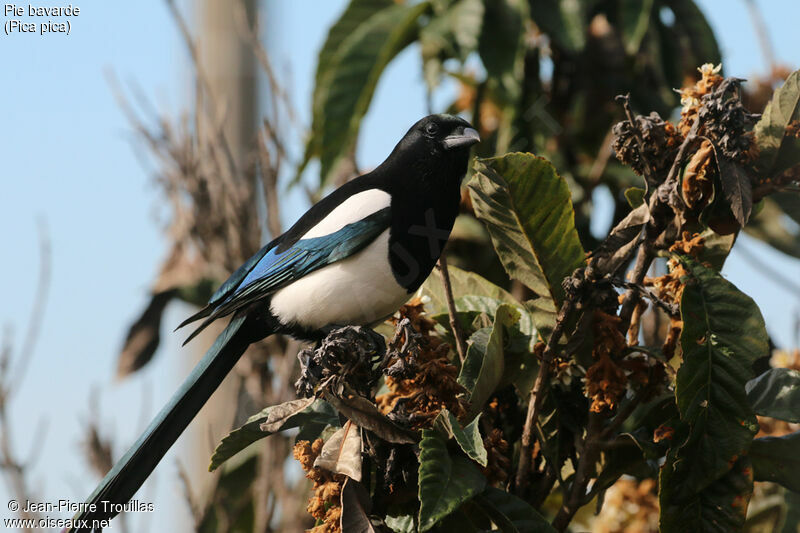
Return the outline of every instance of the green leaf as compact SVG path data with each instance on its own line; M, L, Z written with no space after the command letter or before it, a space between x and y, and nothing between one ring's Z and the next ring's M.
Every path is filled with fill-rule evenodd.
M209 471L213 471L228 459L254 442L280 431L309 424L338 424L338 418L336 412L327 402L317 399L310 398L294 400L279 405L267 407L257 414L250 417L246 423L223 438L212 455Z
M499 385L510 383L514 384L523 396L529 392L539 368L537 359L531 354L537 339L537 333L533 315L524 307L513 305L520 314L520 319L516 325L508 330L508 338L504 352L504 375ZM475 320L479 318L494 317L498 308L506 302L485 296L468 295L457 299L455 303L458 318L464 331L472 333L481 327L474 324ZM449 329L449 314L445 312L431 316L444 327Z
M798 224L800 224L800 193L794 191L792 192L776 192L771 194L770 197L779 206L782 211Z
M457 58L463 62L470 53L474 52L477 48L482 26L484 13L484 5L483 0L458 0L446 8L443 12L432 17L431 21L421 29L419 38L424 67L425 79L430 90L438 85L442 72L442 62L449 58Z
M752 217L748 225L744 228L746 233L768 244L774 248L786 254L800 258L800 232L795 224L785 216L784 212L772 197L768 197L761 200L761 209L759 213Z
M628 55L634 55L639 51L642 41L648 29L653 9L654 0L621 0L620 6L621 16L621 28L625 50Z
M312 96L312 116L316 121L318 116L324 116L327 94L329 87L328 81L334 57L346 41L361 24L380 11L390 7L394 4L393 0L351 0L347 7L340 17L329 30L326 40L319 52L315 77L315 84ZM303 161L294 180L296 182L305 166L311 159L319 154L321 150L320 138L316 135L312 135L308 140ZM316 132L319 128L312 127L312 132Z
M502 378L504 370L504 346L508 338L508 329L519 321L520 313L514 308L506 303L497 308L493 326L489 328L482 328L470 337L466 356L457 381L470 393L470 407L467 419L471 420L480 412Z
M390 1L352 0L351 4L331 31L325 46L320 53L313 103L311 137L307 145L304 160L298 171L298 175L312 158L319 157L321 165L321 185L323 186L344 156L351 151L357 138L361 122L368 108L379 79L388 63L402 50L416 38L418 18L430 8L429 1L412 4L399 4ZM357 24L344 20L354 13Z
M585 46L587 30L582 3L572 0L530 0L531 16L538 27L560 48L569 52L578 52Z
M519 305L518 301L508 292L477 274L449 265L448 269L450 276L451 286L458 310L469 311L469 307L459 308L459 303L463 303L461 297L466 295L489 298L513 305ZM421 295L430 297L430 302L425 304L426 311L431 315L448 314L448 309L441 277L435 273L428 277L420 289Z
M757 422L746 398L745 384L752 374L751 364L769 351L765 325L759 309L754 302L716 272L687 257L679 256L689 275L681 301L681 317L684 324L680 339L683 362L677 373L675 392L681 422L661 474L661 518L664 531L696 531L709 529L714 524L741 523L750 491L743 492L752 481L747 465L740 460L746 453L758 428Z
M253 489L259 470L259 454L254 450L240 454L224 465L220 472L213 494L209 495L208 506L200 522L192 529L198 533L210 533L222 530L240 532L253 531L255 527L255 521L254 510L256 506L253 496ZM231 505L231 499L228 495L236 495L235 505Z
M420 444L419 465L419 499L420 503L419 524L421 532L429 530L439 521L454 511L463 503L482 491L486 484L485 478L471 461L459 455L451 457L448 452L446 442L437 431L425 430Z
M416 533L417 530L415 526L414 516L406 514L402 514L398 515L386 515L385 522L390 529L396 533Z
M552 300L559 307L564 297L561 281L584 263L585 255L575 228L574 215L569 187L547 160L526 153L512 153L501 157L477 160L475 166L475 175L468 185L476 215L486 224L495 249L509 276L522 282L538 295Z
M800 371L783 368L773 368L746 383L747 398L756 414L770 417L794 423L800 423Z
M644 198L646 193L645 189L637 187L628 187L624 192L625 197L629 205L633 209L635 209L644 203Z
M785 136L786 127L792 121L800 120L800 70L792 73L781 87L775 91L771 100L767 105L759 121L754 128L756 143L759 149L758 167L770 177L777 175L793 165L800 163L800 139Z
M489 79L498 82L500 91L498 95L505 104L515 104L519 98L521 93L521 82L523 70L525 22L527 18L527 3L523 0L485 0L485 12L478 50Z
M741 531L745 520L748 503L753 490L752 466L747 455L732 462L732 468L720 478L714 481L702 491L689 500L681 501L672 500L668 496L670 489L681 482L676 476L674 466L676 458L676 450L672 449L668 454L659 478L661 512L660 510L659 529L660 533L717 532L721 533Z
M443 409L435 421L435 427L441 427L448 437L454 437L459 446L466 455L478 463L483 466L487 466L487 453L479 429L480 414L470 423L466 427L462 429L458 420L453 414L446 409Z
M681 302L681 315L684 325L680 340L684 361L678 371L676 381L676 399L681 418L691 429L689 440L680 447L688 453L683 459L686 467L685 491L700 490L730 469L730 461L746 452L758 428L755 418L746 396L745 385L752 374L751 365L757 359L769 353L768 339L763 318L755 302L717 272L681 255L681 261L690 273L691 278L686 285Z
M800 493L785 490L784 501L786 512L783 527L780 533L797 533L800 529Z
M477 516L473 509L472 502L467 502L458 509L451 513L437 524L431 531L435 533L450 533L454 532L463 533L488 533L490 525L485 516Z
M767 437L755 439L752 444L749 454L753 465L753 473L755 481L768 481L777 483L795 492L800 492L800 456L798 452L800 448L800 431L779 437Z
M417 533L416 523L419 503L415 499L410 499L401 503L390 503L386 512L385 523L390 529L396 533Z
M735 232L728 235L720 235L708 228L701 233L703 240L703 248L697 259L702 263L709 263L716 271L721 271L737 237L737 233Z
M524 304L526 310L531 317L535 326L540 340L546 342L549 338L556 323L557 319L558 310L552 298L545 296L526 301Z
M551 533L556 531L544 517L525 501L503 490L488 486L480 495L476 496L475 501L492 519L503 533Z
M673 12L675 16L675 26L684 32L688 40L693 65L697 66L707 63L720 64L721 56L717 42L712 29L703 13L693 0L667 0L666 4Z
M499 306L505 303L514 306L521 314L520 322L518 324L520 332L525 335L530 336L536 332L535 325L530 315L525 311L524 307L515 302L510 302L486 296L474 295L468 295L457 298L454 302L456 311L459 316L463 327L468 328L477 316L484 313L490 316L494 316ZM429 313L432 318L441 324L445 325L449 323L449 312L445 309L444 311L435 314Z

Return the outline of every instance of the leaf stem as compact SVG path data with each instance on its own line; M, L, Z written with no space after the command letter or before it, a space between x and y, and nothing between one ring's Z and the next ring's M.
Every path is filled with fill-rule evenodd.
M457 317L451 283L445 253L443 252L439 259L438 264L443 284L449 316L449 322L454 335L458 356L463 365L466 355L466 345L463 331Z

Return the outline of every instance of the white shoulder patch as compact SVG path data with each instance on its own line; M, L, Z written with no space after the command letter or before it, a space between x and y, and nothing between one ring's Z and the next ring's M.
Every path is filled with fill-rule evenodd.
M307 239L327 235L335 232L347 225L358 221L390 205L391 197L388 193L379 189L369 189L352 196L339 205L317 224L300 238Z

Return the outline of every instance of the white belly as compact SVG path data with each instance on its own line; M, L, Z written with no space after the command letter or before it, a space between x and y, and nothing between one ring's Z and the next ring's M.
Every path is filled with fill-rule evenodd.
M389 267L388 228L363 250L343 260L324 267L277 291L272 297L270 309L275 316L285 324L295 323L307 328L320 328L330 325L367 325L389 316L411 297L405 289L396 282Z

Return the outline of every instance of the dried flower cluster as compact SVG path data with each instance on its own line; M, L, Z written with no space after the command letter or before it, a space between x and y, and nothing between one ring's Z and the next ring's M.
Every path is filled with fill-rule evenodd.
M621 318L595 309L593 319L594 342L592 354L596 362L587 370L585 380L586 394L592 401L591 412L601 412L607 409L613 409L625 391L627 382L626 372L617 363L628 344L619 329Z
M660 295L662 294L666 297L658 296L665 301L674 303L678 303L683 290L683 285L679 279L686 274L682 265L677 261L671 259L668 263L669 272L665 275L657 278L646 278L645 283L653 286ZM669 329L668 333L662 348L665 357L668 359L673 358L683 325L682 320L678 317L671 317Z
M681 119L678 128L684 136L688 134L697 116L700 120L698 134L708 138L721 149L724 155L731 160L744 164L754 161L757 154L750 129L754 122L754 116L745 109L739 96L742 79L730 78L724 79L718 74L722 65L715 66L707 63L699 68L701 79L693 86L680 90L682 108Z
M680 304L684 286L683 280L688 274L682 265L677 259L672 258L667 261L668 273L662 276L653 278L648 277L644 278L644 285L653 289L654 294L662 301L672 304ZM697 258L704 248L704 240L701 235L683 232L682 238L671 245L669 251L679 253ZM668 359L674 356L676 348L683 325L679 316L671 316L669 330L662 349L665 357Z
M435 322L424 315L424 304L417 298L400 308L400 320L394 320L398 332L390 343L385 382L390 392L376 397L379 409L391 419L414 429L430 426L437 415L445 408L459 418L466 413L466 404L463 387L457 382L458 369L448 359L449 345L433 333Z
M493 428L483 440L484 446L487 452L487 466L482 469L483 475L487 478L487 482L491 485L498 486L503 484L508 480L511 463L508 454L510 447L501 429L497 428Z
M313 444L308 441L300 441L295 444L293 451L294 458L300 462L302 468L306 473L306 477L313 482L313 494L308 503L307 512L317 520L317 525L308 531L312 533L341 533L340 521L341 513L341 506L340 495L345 476L340 474L333 474L324 469L313 467L314 463L321 451L324 443L322 439L316 439Z
M702 77L692 86L682 88L679 92L681 96L681 116L680 127L682 135L687 135L701 105L701 99L705 96L709 94L723 81L723 77L718 74L721 70L721 65L714 66L713 64L707 63L697 68Z
M377 364L384 356L386 350L383 337L368 328L357 326L347 326L335 330L325 337L316 348L307 348L298 353L301 370L300 376L295 385L299 397L312 397L320 386L337 385L346 376L349 384L364 397L371 397L371 389L381 375Z
M648 117L640 116L635 117L636 127L641 133L644 144L644 153L647 161L652 166L651 171L658 173L662 173L668 170L676 155L681 142L682 138L672 123L663 120L658 113L652 112ZM630 166L638 175L645 175L645 165L635 132L628 120L617 123L613 128L614 142L613 147L617 158L623 163Z

